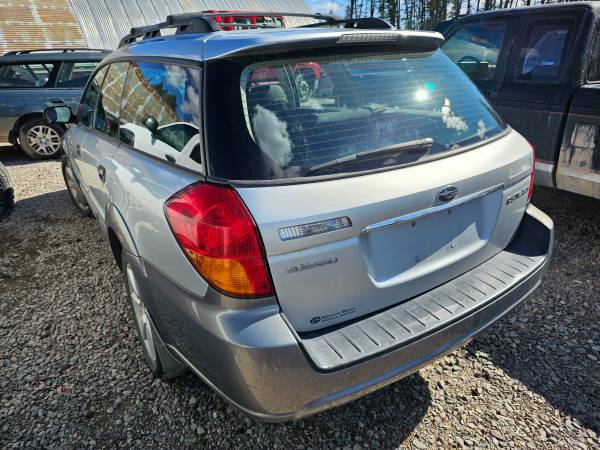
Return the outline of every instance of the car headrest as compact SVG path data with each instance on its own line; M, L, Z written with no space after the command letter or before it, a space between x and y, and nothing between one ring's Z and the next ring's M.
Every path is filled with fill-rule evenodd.
M263 85L255 87L249 92L247 97L248 105L252 111L258 104L264 108L274 111L286 110L288 106L288 98L281 86L274 84L270 85Z

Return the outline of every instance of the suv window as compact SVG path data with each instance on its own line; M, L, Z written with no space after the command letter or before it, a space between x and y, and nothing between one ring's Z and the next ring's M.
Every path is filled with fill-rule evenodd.
M560 75L565 45L567 41L567 37L570 27L570 21L555 21L553 22L534 22L529 24L526 34L525 44L521 50L521 60L519 66L517 78L521 80L534 81L541 81L558 79Z
M94 124L94 128L103 132L109 136L116 138L119 130L119 117L121 98L129 64L124 62L111 64L105 77L102 86L97 106Z
M83 125L91 128L93 123L94 114L99 96L100 89L108 68L108 66L104 66L97 72L84 93L81 101L78 113L78 122Z
M457 31L451 35L449 39L443 44L443 49L450 58L466 73L474 80L492 80L498 68L498 61L507 29L506 23L498 22L500 23L485 23L465 25Z
M91 74L92 74L98 62L63 62L59 70L55 87L60 88L83 88Z
M285 60L259 61L247 65L247 60L216 60L207 70L207 84L214 88L207 92L207 128L208 148L213 175L232 180L266 180L371 170L397 166L413 162L479 142L501 132L504 126L477 89L464 74L442 51L420 54L382 53L365 53L352 56L335 55L312 59L290 58ZM425 140L430 144L415 148L393 151L394 147L416 140ZM332 165L326 170L316 170L316 166L345 157L349 164ZM373 150L386 150L373 156ZM352 157L362 152L360 159Z
M175 156L193 146L199 146L200 100L200 69L170 64L150 63L132 63L128 75L123 97L120 140L127 145L164 159L166 155Z
M54 63L24 63L20 64L8 64L0 66L0 88L42 88L47 86L55 65Z
M596 25L594 33L593 45L593 49L590 55L590 59L587 76L587 81L593 82L594 81L600 81L600 19Z

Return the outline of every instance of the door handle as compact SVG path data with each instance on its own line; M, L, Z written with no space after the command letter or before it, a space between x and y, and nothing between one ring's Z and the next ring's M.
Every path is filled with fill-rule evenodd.
M98 173L98 175L100 179L104 184L106 176L106 171L104 167L101 165L97 167Z
M65 103L64 100L65 99L59 98L52 98L48 101L51 103Z

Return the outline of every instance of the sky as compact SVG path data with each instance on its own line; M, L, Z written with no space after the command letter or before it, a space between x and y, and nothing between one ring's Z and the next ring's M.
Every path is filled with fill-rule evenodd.
M346 0L339 0L337 1L333 0L329 1L325 0L306 0L306 2L309 6L314 12L327 13L333 12L333 14L344 16L345 11Z

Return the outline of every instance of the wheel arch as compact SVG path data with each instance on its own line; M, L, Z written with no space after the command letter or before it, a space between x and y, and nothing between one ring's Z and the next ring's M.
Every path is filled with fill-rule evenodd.
M31 120L36 119L44 119L42 112L31 112L22 115L16 120L11 131L9 133L9 139L12 144L16 144L20 129L22 125ZM67 129L62 125L58 125L64 132Z
M139 253L129 230L122 216L118 210L112 203L108 205L105 217L107 236L111 251L116 263L121 270L122 266L122 252L124 251L136 257L139 257Z

